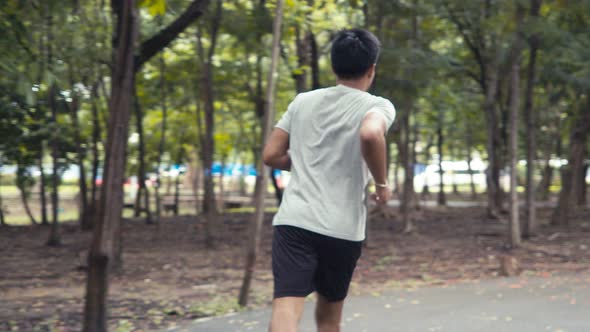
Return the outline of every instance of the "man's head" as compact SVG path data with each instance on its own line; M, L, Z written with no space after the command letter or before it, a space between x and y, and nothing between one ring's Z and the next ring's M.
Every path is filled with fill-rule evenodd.
M375 75L375 68L380 50L380 43L376 36L370 32L362 29L352 29L348 30L343 30L337 33L332 42L331 56L332 68L339 80L354 81L359 81L364 87L366 84L366 90L371 85Z

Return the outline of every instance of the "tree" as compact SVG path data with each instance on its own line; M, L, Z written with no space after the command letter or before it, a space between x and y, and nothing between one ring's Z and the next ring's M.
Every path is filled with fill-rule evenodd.
M255 212L250 232L250 238L248 244L244 275L238 301L241 306L247 306L250 286L255 264L261 235L260 231L264 217L264 206L267 181L268 167L264 165L262 158L258 158L255 199ZM263 147L270 133L274 120L274 99L276 79L275 73L278 67L280 47L281 29L283 13L283 0L278 0L275 9L275 17L273 27L271 66L268 74L266 99L262 137Z

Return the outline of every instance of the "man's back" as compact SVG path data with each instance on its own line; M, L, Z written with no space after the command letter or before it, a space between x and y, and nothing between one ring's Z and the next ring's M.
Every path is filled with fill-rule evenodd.
M300 227L320 234L353 241L363 241L365 224L364 189L370 176L361 153L359 134L361 123L366 114L373 111L383 114L389 127L395 115L393 105L387 100L353 88L342 85L300 94L291 104L287 112L276 126L287 131L290 137L289 145L291 161L291 180L284 194L283 201L274 221L274 225L288 225Z

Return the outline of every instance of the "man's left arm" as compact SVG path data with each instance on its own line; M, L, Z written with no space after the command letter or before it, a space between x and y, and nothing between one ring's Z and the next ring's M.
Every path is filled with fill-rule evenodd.
M277 127L272 132L264 148L263 155L263 162L270 167L288 171L291 167L291 159L288 153L289 147L289 132Z

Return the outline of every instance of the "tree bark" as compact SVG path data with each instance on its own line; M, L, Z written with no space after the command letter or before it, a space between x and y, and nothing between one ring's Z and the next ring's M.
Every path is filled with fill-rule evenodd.
M134 211L134 216L139 217L144 210L146 217L146 224L153 224L150 206L150 195L146 183L145 147L145 139L143 123L143 113L137 92L137 83L134 77L133 84L133 96L136 126L136 130L138 134L138 163L139 161L137 179L138 177L138 188ZM143 208L142 205L142 198L143 200Z
M49 225L47 214L47 205L45 189L46 189L46 178L43 165L44 147L44 142L40 142L40 147L38 161L38 165L40 172L40 191L41 213L41 225Z
M56 83L52 83L49 89L48 102L51 113L50 118L50 122L53 126L53 130L50 141L51 141L52 173L51 181L52 189L51 193L52 217L52 221L49 238L46 244L49 246L59 246L61 242L59 231L59 219L58 215L59 203L59 195L58 191L59 183L59 167L58 163L59 153L59 144L57 134L58 127L57 118L57 101L56 101L58 90ZM53 71L53 61L52 46L54 41L53 36L53 17L51 13L51 4L47 3L46 27L47 39L47 62L49 71Z
M71 106L71 116L74 129L76 143L77 161L79 169L79 193L80 201L79 222L81 230L85 230L90 222L89 221L93 216L89 214L88 203L88 193L86 175L86 168L84 163L86 156L86 152L82 145L82 141L78 116L79 106L79 97L74 94ZM72 81L72 87L74 82Z
M527 155L526 184L526 215L523 236L527 238L532 236L536 233L538 226L536 219L535 194L536 190L533 178L534 166L536 151L536 123L535 114L533 110L533 97L536 78L536 68L537 52L539 42L537 36L532 36L529 40L530 50L528 67L527 72L527 83L525 95L524 120L526 125L526 145ZM531 0L531 7L530 12L531 18L537 17L540 9L541 0Z
M182 14L166 27L153 36L142 43L139 49L139 53L136 57L134 63L134 71L137 72L142 66L146 62L168 45L193 22L201 16L202 16L208 6L210 0L193 0Z
M17 179L17 186L19 190L21 198L22 203L26 213L29 218L29 219L33 225L37 225L38 223L34 217L30 208L28 201L29 196L30 192L28 192L25 184ZM22 171L18 170L17 173L17 177L19 177ZM2 209L1 200L0 198L0 210ZM19 165L19 168L24 167Z
M521 242L521 227L519 215L518 186L517 172L518 160L518 113L520 106L520 55L522 47L522 42L520 37L524 13L524 8L518 5L516 11L516 18L517 30L514 35L515 40L511 50L510 59L510 93L509 116L509 144L510 166L510 210L509 214L510 234L510 243L513 248L520 246Z
M160 58L160 80L159 89L161 93L162 122L161 123L161 133L158 151L158 155L156 165L156 185L155 189L156 207L156 222L159 223L161 218L161 212L162 206L160 190L162 184L161 175L161 169L162 161L166 140L167 111L167 88L165 76L166 68L164 57L164 52L162 52Z
M52 169L51 185L52 184L51 198L52 212L52 221L49 238L47 242L47 246L57 246L61 245L61 240L59 230L59 218L58 214L59 206L59 196L58 192L59 188L59 160L58 162L59 154L59 145L57 135L57 107L56 100L57 88L55 84L50 89L49 104L51 111L51 123L55 126L53 134L52 132L51 145Z
M107 141L105 148L105 158L103 183L99 208L88 258L88 275L86 287L86 297L84 313L84 332L99 332L107 330L107 312L108 274L121 266L121 218L123 206L123 185L126 160L125 160L133 80L134 56L134 47L137 36L137 12L135 0L111 1L112 13L117 16L114 21L113 50L113 62L111 80L111 96L109 106L109 115Z
M471 199L475 200L477 196L474 179L474 175L472 167L472 159L473 139L473 135L471 126L468 122L467 127L467 135L466 142L467 146L466 157L469 175L470 179Z
M320 56L316 39L315 34L310 30L307 37L309 41L310 49L310 61L312 82L311 86L313 90L321 88L319 58Z
M437 134L438 140L437 144L439 157L439 170L440 182L437 202L439 206L446 206L446 198L444 188L444 170L442 165L443 157L443 146L444 140L442 127L444 122L444 112L442 108L439 108L438 116L437 129Z
M213 65L212 60L215 50L222 13L222 0L218 0L215 13L212 18L210 34L211 45L206 55L204 51L201 38L198 38L198 48L201 59L202 71L202 96L205 109L205 132L202 153L202 158L204 170L204 194L202 210L206 221L206 236L205 240L207 248L213 248L217 215L218 211L217 212L212 170L214 151L215 151L214 140L214 114L215 110L214 103L213 74Z
M260 157L257 166L257 172L255 200L255 212L252 224L245 265L244 275L238 301L241 306L246 306L248 302L248 297L260 241L261 234L260 233L264 217L264 207L267 179L268 169L262 161ZM278 67L280 49L279 49L282 19L283 15L283 0L277 0L273 29L272 52L270 69L268 75L268 79L266 101L262 134L262 145L263 147L270 133L271 128L274 121L274 100L276 80L275 74L276 74Z
M97 185L99 162L99 154L98 147L101 135L101 128L97 102L99 97L98 92L98 81L92 86L91 94L92 124L92 154L91 197L88 209L88 216L90 217L85 219L86 224L81 225L83 230L88 230L92 229L97 213Z
M569 215L574 206L575 198L574 182L580 178L584 168L584 153L587 137L590 130L590 98L587 98L587 105L581 105L577 121L573 121L573 127L570 139L570 145L567 165L562 167L562 186L557 205L552 216L552 224L557 225L567 225L569 222Z
M521 240L521 228L519 220L519 208L517 186L518 145L518 115L520 91L520 74L519 76L520 64L519 55L517 54L512 64L510 74L511 81L510 116L510 144L509 148L510 152L510 231L510 242L513 248L520 246ZM514 52L520 52L519 49Z

